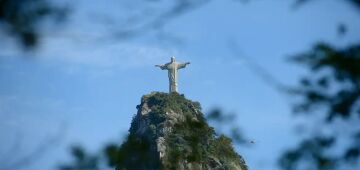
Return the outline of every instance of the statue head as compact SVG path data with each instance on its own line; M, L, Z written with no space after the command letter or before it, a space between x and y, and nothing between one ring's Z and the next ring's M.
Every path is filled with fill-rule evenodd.
M171 62L175 62L175 57L173 57L175 56L171 57Z

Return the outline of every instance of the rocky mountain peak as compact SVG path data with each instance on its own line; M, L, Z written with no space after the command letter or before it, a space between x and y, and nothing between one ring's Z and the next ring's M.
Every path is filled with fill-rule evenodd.
M137 106L138 111L132 121L127 140L121 146L118 153L117 170L130 170L181 169L192 169L203 170L208 169L219 170L223 169L246 170L247 168L242 157L235 152L231 144L231 140L223 135L217 136L213 128L208 125L201 110L200 104L186 99L184 96L177 93L166 93L154 92L143 96L141 100L141 104Z

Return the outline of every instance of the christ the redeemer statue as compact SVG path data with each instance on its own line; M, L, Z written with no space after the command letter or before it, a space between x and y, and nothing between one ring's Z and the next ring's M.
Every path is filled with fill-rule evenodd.
M175 57L171 57L171 62L167 63L163 65L156 65L154 66L159 67L163 70L168 70L169 84L169 92L177 92L177 70L180 69L187 67L185 66L191 63L190 62L182 63L177 62L175 61Z

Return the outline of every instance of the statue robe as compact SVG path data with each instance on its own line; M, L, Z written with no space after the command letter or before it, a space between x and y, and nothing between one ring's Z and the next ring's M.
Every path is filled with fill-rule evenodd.
M184 63L179 63L175 61L176 62L171 62L160 66L161 69L164 70L168 70L169 84L169 92L177 92L178 88L177 87L177 70L180 69L185 68L186 64Z

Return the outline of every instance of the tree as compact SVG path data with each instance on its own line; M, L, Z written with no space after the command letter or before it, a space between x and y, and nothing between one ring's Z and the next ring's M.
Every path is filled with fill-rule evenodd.
M120 13L122 19L112 16L101 14L93 19L100 25L106 26L109 29L99 38L122 40L137 37L151 31L160 31L162 27L174 19L200 7L201 7L212 0L174 0L166 2L158 1L142 0L141 2L137 1L131 2L124 2L118 3L119 7L129 5L129 3L136 7L135 11L143 11L140 17L139 13L133 14L129 12ZM11 37L18 39L21 45L27 49L35 49L44 33L43 27L44 27L42 23L48 19L54 21L63 21L69 13L69 8L65 6L55 5L49 0L0 0L0 32L4 32Z
M67 9L63 7L59 7L52 4L47 0L0 0L0 31L8 33L12 36L18 39L21 44L26 48L32 48L38 45L41 34L41 24L45 19L49 18L53 20L59 21L65 18L65 14L67 13Z
M301 99L294 107L295 113L316 114L326 113L321 116L326 124L318 129L325 128L327 132L318 132L301 142L296 148L285 152L279 160L280 168L288 170L305 169L310 169L325 170L333 169L345 166L354 166L360 155L360 72L360 45L355 45L342 49L338 49L327 44L323 43L319 43L310 51L293 57L292 61L306 66L311 72L300 80L300 85L291 92ZM345 136L351 141L350 144L340 146L336 143L342 141ZM338 128L343 128L341 129L350 135L346 136L337 134L333 131ZM353 124L352 128L346 128L339 126L338 123ZM335 152L336 148L339 151ZM313 117L306 117L309 119Z

